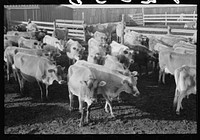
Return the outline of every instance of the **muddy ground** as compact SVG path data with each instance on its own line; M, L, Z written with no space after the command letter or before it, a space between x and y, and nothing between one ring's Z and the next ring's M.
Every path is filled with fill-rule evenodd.
M117 101L113 101L113 109L115 118L111 118L110 114L104 111L105 100L100 97L100 101L92 106L91 113L91 122L83 127L81 128L78 127L80 115L79 111L69 112L69 102L67 85L58 85L56 83L49 87L49 101L43 102L40 101L40 93L39 88L36 83L26 83L27 96L22 98L18 97L19 89L18 83L13 80L9 83L5 80L4 109L5 107L4 118L4 133L7 134L192 134L197 133L196 95L190 95L188 99L183 99L182 105L183 105L180 116L176 115L173 109L173 101L175 88L174 77L166 76L167 83L158 85L157 79L158 77L158 73L140 76L138 80L138 88L141 93L140 97L133 97L125 93L121 94L123 102L119 104Z

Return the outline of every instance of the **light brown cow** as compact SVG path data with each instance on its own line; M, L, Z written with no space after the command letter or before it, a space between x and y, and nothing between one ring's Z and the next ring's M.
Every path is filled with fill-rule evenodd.
M104 66L87 62L88 61L80 60L76 62L75 65L80 65L88 67L91 71L94 76L100 81L105 81L106 83L106 85L104 86L100 86L98 89L98 94L102 94L103 96L106 100L105 111L108 112L107 105L109 105L110 109L111 116L114 117L111 104L112 99L118 97L121 92L124 91L134 96L138 96L140 93L137 88L137 77L135 77L137 73L138 72L133 72L128 76L123 75L116 71L109 69Z
M175 75L174 74L175 69L176 69L182 66L183 65L187 65L189 66L196 65L196 55L192 54L185 54L177 53L173 51L162 51L160 52L159 53L159 64L160 68L159 77L159 82L161 82L161 76L163 76L162 78L162 82L165 83L165 72L170 73L171 75Z
M26 48L33 49L41 49L41 45L42 43L40 41L32 39L27 39L23 37L20 37L18 41L18 47Z
M188 97L191 93L196 94L196 66L188 66L184 65L181 67L176 69L174 73L176 85L175 95L174 100L174 107L176 107L177 105L176 112L179 116L180 112L180 108L184 109L183 108L181 104L182 101L185 96L187 96Z
M35 80L38 84L41 92L41 99L43 102L43 88L42 84L45 84L46 95L46 99L48 99L48 86L52 85L53 83L53 81L57 81L60 84L64 83L65 81L61 79L63 79L64 73L63 74L64 66L63 68L60 66L56 66L54 63L43 57L39 57L34 55L27 54L19 52L14 56L14 63L13 68L14 68L17 75L18 81L20 85L20 90L22 95L24 95L23 89L24 91L24 85L25 81L31 82L35 82Z
M70 108L71 110L73 100L72 97L74 95L78 96L79 104L79 111L82 113L79 125L81 127L83 124L84 120L84 116L83 103L86 102L87 104L87 112L86 121L88 124L89 120L91 104L96 100L97 96L97 95L96 91L99 86L104 86L106 83L103 81L98 81L89 68L85 67L81 65L77 65L75 62L75 64L70 66L68 70L68 85L70 104Z

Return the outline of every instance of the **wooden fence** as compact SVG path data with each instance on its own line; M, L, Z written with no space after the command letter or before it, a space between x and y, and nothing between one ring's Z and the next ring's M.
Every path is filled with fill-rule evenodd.
M68 34L69 36L68 37L72 39L77 39L83 41L85 41L85 34L84 27L85 29L84 21L78 20L65 20L57 19L56 21L55 19L56 26L59 27L67 27L68 29L69 34ZM47 22L35 21L31 21L36 24L38 25L36 26L40 29L46 29L48 34L52 35L54 28L54 22ZM27 24L27 22L25 21L10 21L10 25L23 24Z
M147 27L142 27L136 26L134 27L126 26L125 30L126 29L127 29L135 31L143 34L150 35L163 35L167 34L168 30L167 28L159 28L151 27L153 28ZM193 35L197 30L195 29L180 29L172 28L171 30L171 34L176 35L182 36L185 37L192 37Z
M158 24L165 24L163 25L173 24L184 25L186 23L193 21L197 21L197 14L195 14L195 12L192 14L167 14L169 13L161 14L142 14L144 13L131 14L127 15L133 19L131 20L133 20L139 24L143 24L143 26L144 26L149 23Z

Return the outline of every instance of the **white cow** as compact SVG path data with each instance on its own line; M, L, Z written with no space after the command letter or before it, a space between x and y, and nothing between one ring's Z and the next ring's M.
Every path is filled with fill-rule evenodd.
M185 96L187 96L188 97L191 93L196 94L196 66L188 66L184 65L181 67L176 69L174 73L175 77L176 87L174 101L174 108L177 104L176 112L179 116L180 112L180 108L184 109L183 108L181 104L182 101Z

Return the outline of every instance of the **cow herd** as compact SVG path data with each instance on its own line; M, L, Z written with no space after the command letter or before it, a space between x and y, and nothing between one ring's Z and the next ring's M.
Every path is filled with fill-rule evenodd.
M4 35L4 57L7 80L10 81L11 71L15 79L19 83L20 89L20 95L24 97L24 86L26 81L31 82L37 82L41 92L41 100L48 99L48 86L53 84L56 81L64 86L68 86L70 105L70 110L73 110L74 95L78 97L79 105L79 110L81 113L80 126L84 125L84 121L89 122L90 117L91 104L98 101L96 96L100 94L106 99L105 107L105 111L110 113L113 118L115 116L112 110L112 100L117 97L120 101L119 95L123 91L133 96L137 97L141 93L137 87L137 80L142 74L142 66L146 66L146 74L149 74L148 68L151 64L154 72L159 68L159 77L158 81L165 83L165 73L169 73L175 77L176 87L174 101L174 105L177 106L176 113L180 115L181 102L184 97L188 96L192 93L196 94L196 39L197 33L191 38L187 38L175 35L168 34L160 36L156 35L146 35L130 30L124 30L124 44L119 44L122 28L121 23L115 24L102 24L86 26L85 30L88 37L87 44L88 47L83 47L79 41L68 38L68 29L55 27L52 35L47 34L47 30L39 30L36 25L29 20L24 31L20 30L23 26L21 25L15 26L15 31L7 31ZM85 112L84 101L88 105ZM138 66L138 71L134 71L136 66ZM63 60L58 58L66 58Z

